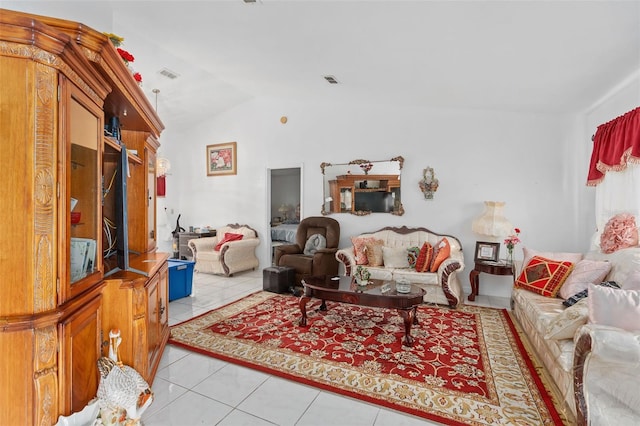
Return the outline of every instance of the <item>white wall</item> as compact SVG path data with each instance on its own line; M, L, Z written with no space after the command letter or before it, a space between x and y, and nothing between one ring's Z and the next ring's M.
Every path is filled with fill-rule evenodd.
M170 117L162 117L168 128L162 135L163 152L172 160L172 175L167 180L167 197L163 201L170 210L182 213L181 224L219 226L232 222L246 223L257 229L262 236L269 236L265 185L266 169L304 165L304 216L320 215L323 185L320 162L344 163L357 158L382 160L401 155L406 159L402 175L402 198L406 214L400 217L384 213L358 217L347 214L332 214L341 224L341 246L348 246L350 236L388 226L423 226L437 232L454 235L461 240L465 251L466 270L460 279L468 291L468 274L473 265L473 252L477 238L470 229L472 219L482 213L484 200L506 201L506 216L522 231L521 237L525 245L542 250L583 251L588 248L588 236L582 236L586 214L579 215L587 164L577 164L572 146L581 130L579 119L571 116L461 110L438 110L365 105L305 104L273 99L260 99L249 102L196 127L184 129L172 128ZM238 174L233 176L206 177L205 148L208 144L238 141ZM441 184L433 201L425 200L417 185L425 166L433 167ZM482 276L481 294L509 295L510 288L500 278ZM268 240L259 246L261 268L269 264ZM279 117L288 115L288 124L280 124ZM187 145L172 141L191 141Z

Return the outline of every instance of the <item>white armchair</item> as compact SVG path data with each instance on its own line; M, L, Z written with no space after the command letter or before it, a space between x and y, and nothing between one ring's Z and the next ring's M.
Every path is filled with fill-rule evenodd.
M237 272L254 269L260 265L254 249L259 245L260 241L256 230L246 225L230 224L216 230L216 236L189 240L188 245L192 252L195 263L194 270L198 272L231 276ZM225 239L226 234L241 234L243 239L228 241L220 245L219 250L215 250L216 246Z
M574 391L576 402L578 425L623 426L640 425L640 395L638 391L638 382L640 378L640 332L625 331L619 328L593 324L588 324L579 329L575 338L576 342L574 360Z

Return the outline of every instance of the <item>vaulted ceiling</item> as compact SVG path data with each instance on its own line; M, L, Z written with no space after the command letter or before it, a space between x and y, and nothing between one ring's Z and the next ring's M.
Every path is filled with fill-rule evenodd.
M201 120L256 97L274 97L315 102L368 103L445 108L463 108L556 113L584 111L616 85L640 71L640 1L476 1L256 0L253 4L240 0L160 1L1 1L0 7L79 21L101 31L113 32L125 38L123 48L136 56L132 67L143 75L143 89L163 117L170 116L173 123ZM159 73L166 68L179 76L172 80ZM339 84L329 84L323 76L334 76ZM160 89L156 101L152 88Z

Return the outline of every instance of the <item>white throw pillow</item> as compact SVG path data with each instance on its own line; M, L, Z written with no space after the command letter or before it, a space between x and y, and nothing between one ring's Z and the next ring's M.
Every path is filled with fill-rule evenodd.
M559 261L568 261L574 264L574 265L583 259L583 253L553 252L543 252L523 247L523 267L525 267L534 256L537 256L552 260Z
M394 248L383 246L382 249L384 266L388 268L409 268L408 253L407 248L399 247L394 247Z
M589 316L589 309L586 298L580 300L575 304L567 308L558 315L548 324L545 336L545 339L554 339L558 340L565 339L573 339L574 335L578 328L587 323Z
M627 280L622 283L620 283L621 287L622 288L626 290L640 290L640 271L636 271L631 274L631 275L627 277Z
M558 292L558 294L561 298L566 299L588 288L589 284L597 284L602 282L611 269L611 263L606 261L600 261L584 259L575 264L569 276Z
M589 307L589 322L591 323L616 327L629 331L640 331L640 290L633 290L615 289L597 285L589 284L589 295L586 299Z

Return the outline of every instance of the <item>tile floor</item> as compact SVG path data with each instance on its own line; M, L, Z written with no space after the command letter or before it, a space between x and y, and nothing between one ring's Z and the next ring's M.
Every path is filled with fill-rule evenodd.
M144 413L142 419L143 426L240 425L289 425L392 426L431 425L438 424L392 410L328 392L185 350L168 344L152 387L155 395L155 401ZM249 271L230 278L195 273L192 296L172 301L169 306L169 322L173 325L262 289L262 271ZM479 295L473 304L503 308L509 308L508 298L491 297Z

